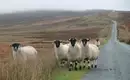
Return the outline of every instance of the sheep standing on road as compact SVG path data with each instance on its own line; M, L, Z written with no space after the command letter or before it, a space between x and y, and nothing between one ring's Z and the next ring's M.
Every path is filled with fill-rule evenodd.
M81 40L83 45L82 47L84 46L84 48L82 48L84 50L85 54L85 60L90 60L90 62L88 62L88 67L90 70L91 66L93 69L93 65L96 69L97 65L97 61L99 54L99 49L95 44L87 43L89 41L87 39L83 39ZM86 47L86 51L85 49Z
M25 60L32 59L36 59L37 55L37 51L34 47L30 46L21 46L21 44L19 43L14 43L10 46L12 47L13 57L15 61L19 55L20 58L22 58L22 60L27 61Z
M86 44L88 44L90 40L89 38L85 39L81 39L81 44L80 42L82 55L83 62L84 64L83 63L83 68L85 68L87 63L88 61L89 63L89 57L88 48Z
M58 63L58 65L64 66L66 60L67 62L68 58L68 56L67 58L68 52L68 45L67 44L63 44L62 41L58 40L55 40L54 43L54 52L56 53L54 53Z
M68 50L69 71L73 69L73 67L75 67L75 70L77 70L77 67L81 60L83 58L81 58L82 55L81 55L81 47L80 44L78 43L76 38L71 38L69 39L69 43L68 46L69 46L69 50ZM81 69L81 65L80 65L80 69ZM74 65L76 65L74 66ZM74 63L74 64L73 64Z

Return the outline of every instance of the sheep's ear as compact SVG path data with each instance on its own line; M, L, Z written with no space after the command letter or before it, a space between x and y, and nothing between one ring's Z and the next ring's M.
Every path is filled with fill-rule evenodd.
M85 38L89 41L90 41L90 38Z
M50 43L54 44L54 40L53 42Z
M12 44L10 44L10 47L12 47Z
M53 45L56 40L53 40L52 43Z
M80 43L82 40L83 39L79 39Z
M60 40L61 43L64 41Z
M77 40L77 38L75 36L74 38Z
M53 43L57 40L53 40L53 42L51 43Z
M24 45L20 44L19 47L22 47Z
M70 41L72 39L70 38L67 40Z
M81 41L81 39L78 40Z
M87 38L89 40L92 38L89 38L91 37Z
M56 40L53 40L54 43Z

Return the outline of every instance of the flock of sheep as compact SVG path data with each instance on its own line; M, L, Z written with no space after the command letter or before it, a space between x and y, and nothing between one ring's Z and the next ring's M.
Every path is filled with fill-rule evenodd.
M99 47L100 43L99 39L96 39L94 43L91 43L91 40L88 38L81 39L80 41L76 41L78 40L75 38L70 38L69 41L69 43L65 44L63 44L61 40L55 40L54 42L54 46L55 56L57 60L58 64L58 65L63 66L65 65L65 62L67 62L67 67L68 65L69 71L70 71L74 69L76 70L80 69L81 71L82 67L84 69L87 65L88 69L95 67L96 69L97 67L97 60L100 52Z
M80 71L83 67L83 69L87 67L88 67L88 69L94 68L95 67L96 69L97 65L97 61L100 51L99 49L100 43L99 39L96 39L94 43L91 43L91 40L88 38L81 39L80 41L76 41L78 40L75 38L70 38L69 41L70 42L65 44L60 40L54 40L54 51L56 59L56 60L58 64L59 65L63 67L66 64L69 70L70 71L74 69L76 70L80 69ZM34 47L30 46L23 46L19 43L12 43L14 44L10 45L12 47L12 51L14 60L16 60L16 59L18 55L23 58L24 62L25 61L29 58L36 59L37 57L37 53L38 53L36 49Z

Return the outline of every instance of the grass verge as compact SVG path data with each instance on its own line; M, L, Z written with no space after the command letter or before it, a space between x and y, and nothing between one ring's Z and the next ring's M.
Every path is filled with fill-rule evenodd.
M101 48L105 47L104 46L108 41L108 39L104 39L104 41L102 45L99 47Z
M3 62L0 63L1 67L0 65L0 80L49 80L53 79L51 77L52 72L55 67L54 65L56 64L50 64L49 62L47 63L44 61L46 60L42 58L42 57L40 58L35 62L36 61L31 61L24 63L21 61L14 61L10 59L9 60L9 61L5 63Z
M87 73L89 71L87 69L83 70L75 71L69 71L66 69L56 69L53 73L53 78L52 76L53 79L51 80L80 80L83 76L83 75Z

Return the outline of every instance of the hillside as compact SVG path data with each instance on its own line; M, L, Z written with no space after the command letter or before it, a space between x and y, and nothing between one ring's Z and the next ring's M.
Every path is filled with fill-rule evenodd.
M99 13L103 13L101 12L106 13L107 11L107 13L111 11L97 10L96 11L94 10L78 11L52 11L42 10L40 11L35 11L21 12L9 14L1 14L0 17L0 27L5 26L3 27L11 26L15 24L15 25L18 24L25 24L32 23L36 21L46 20L50 19L48 20L52 19L50 20L54 19L53 20L62 18L63 17L73 17L78 16L91 15Z
M130 15L130 11L118 11L119 15L118 20L118 25L119 29L118 27L119 34L118 39L119 37L120 41L124 42L129 44L130 42L130 17L129 19Z

